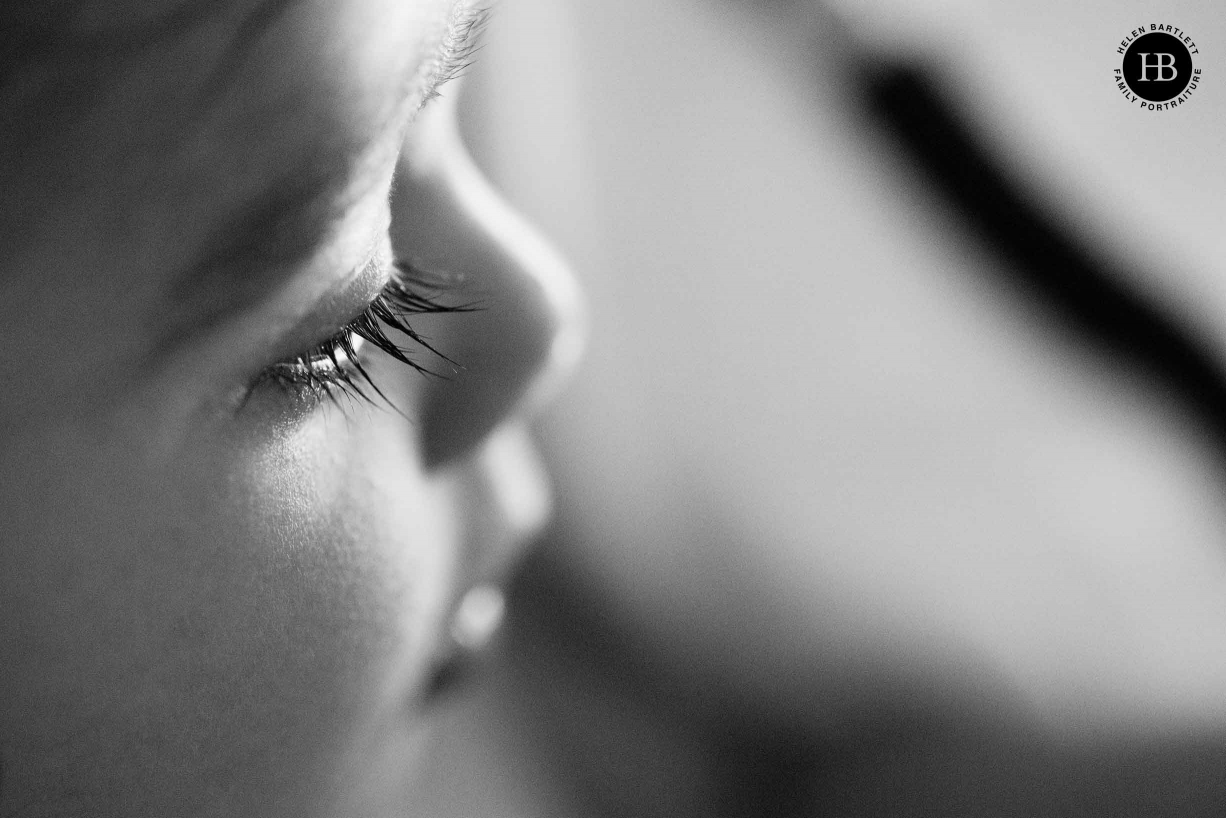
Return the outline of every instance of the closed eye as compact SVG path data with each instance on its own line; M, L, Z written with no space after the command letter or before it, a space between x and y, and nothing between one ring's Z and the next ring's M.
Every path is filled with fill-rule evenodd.
M392 406L363 363L368 344L424 375L438 375L414 358L423 351L452 365L456 364L413 329L408 320L412 315L465 312L477 309L474 305L448 305L439 300L449 285L445 279L424 270L410 261L398 260L387 284L361 314L330 336L304 352L269 366L257 377L251 388L268 381L317 401L326 398L336 404L341 395L374 404L375 397ZM490 17L490 8L462 1L454 9L432 63L428 66L420 108L439 97L441 85L460 77L472 65ZM407 347L388 335L389 330L408 339Z
M450 284L444 278L424 270L410 261L401 260L394 263L393 274L383 289L361 314L332 335L304 352L270 366L258 375L252 388L268 381L317 401L327 399L337 404L341 395L374 404L376 397L392 406L363 363L368 347L373 347L424 375L439 375L418 360L422 352L449 363L455 364L410 325L409 319L415 315L469 312L480 308L472 304L449 305L440 301ZM407 345L394 339L396 333L408 339Z

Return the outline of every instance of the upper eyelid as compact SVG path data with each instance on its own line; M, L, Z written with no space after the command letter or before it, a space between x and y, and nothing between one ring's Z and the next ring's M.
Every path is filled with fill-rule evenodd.
M299 261L316 251L328 225L379 181L380 174L373 171L338 173L336 162L318 163L309 160L258 192L230 223L215 231L218 238L199 253L203 259L177 277L168 288L167 304L186 305L159 313L159 320L169 325L167 337L178 340L197 336L220 325L245 306L273 294L281 284L292 278ZM451 12L433 55L417 73L421 97L417 109L439 96L440 86L463 75L479 48L481 36L489 21L490 7L468 0L460 0ZM386 144L403 145L407 121L391 131L397 135Z
M300 352L282 358L262 371L261 376L290 361L305 362L316 354L328 357L339 349L338 342L357 334L373 347L425 374L435 374L406 355L412 350L399 346L382 334L381 326L389 326L407 335L415 345L452 364L445 354L434 348L405 322L405 318L419 312L460 312L474 310L474 305L447 306L432 299L444 290L445 279L436 279L433 284L423 281L420 270L403 261L391 262L385 258L383 267L391 275L385 275L383 287L372 296L360 313L344 323L332 324L335 328L320 340L299 346ZM471 65L481 46L481 38L489 22L490 7L467 0L460 0L453 9L435 51L435 56L419 71L421 96L417 111L440 96L439 88L449 81L460 78ZM387 304L395 301L398 293L409 298L404 308L388 310ZM359 367L359 376L378 392L378 388ZM433 292L423 298L421 290L412 291L412 287L422 287Z
M350 324L364 313L383 291L392 274L392 262L376 248L372 248L363 263L354 268L354 272L333 281L330 287L311 298L308 306L304 303L300 315L282 331L276 331L265 337L260 368L296 357L304 350L313 350L347 328ZM251 316L264 315L284 300L283 292L296 286L296 282L292 280L282 290L251 311Z
M396 409L353 352L353 340L359 338L371 347L425 375L440 375L411 357L417 346L453 366L459 365L416 332L408 322L411 317L418 314L471 312L480 309L480 305L470 304L447 305L438 300L454 281L449 277L433 274L408 261L393 262L393 273L383 288L360 314L324 339L288 359L283 359L262 370L252 386L290 367L302 370L293 380L336 402L330 389L334 387L373 403L362 387L363 383L386 403ZM385 334L385 326L408 336L414 347L403 346ZM320 359L330 365L329 374L323 375L313 367ZM337 358L342 352L354 371L348 372Z

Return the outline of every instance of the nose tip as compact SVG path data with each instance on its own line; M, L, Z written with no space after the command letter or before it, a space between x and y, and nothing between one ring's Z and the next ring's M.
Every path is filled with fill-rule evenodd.
M417 318L413 326L453 363L437 367L446 378L433 381L425 391L420 406L422 448L429 467L439 466L467 454L505 420L537 408L557 390L581 355L586 331L585 311L577 282L565 262L544 238L499 197L476 168L453 133L436 135L430 158L410 154L402 163L401 179L394 200L393 243L399 255L454 276L457 284L446 298L476 306L475 311Z

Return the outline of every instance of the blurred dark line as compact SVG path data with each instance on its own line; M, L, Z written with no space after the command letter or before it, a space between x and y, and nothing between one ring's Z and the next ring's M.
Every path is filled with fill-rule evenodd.
M934 186L1007 263L1006 269L1035 296L1054 307L1078 329L1122 359L1162 383L1209 425L1219 450L1226 453L1226 373L1207 344L1170 315L1127 286L1128 277L1058 224L1039 204L1028 201L949 101L941 94L932 75L918 66L903 64L876 65L868 74L867 100L871 110L906 149Z

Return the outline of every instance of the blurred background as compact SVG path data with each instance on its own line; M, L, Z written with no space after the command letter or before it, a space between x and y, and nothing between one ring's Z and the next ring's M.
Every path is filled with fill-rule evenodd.
M830 2L703 0L511 0L498 4L488 40L464 90L465 128L474 155L508 197L550 234L579 271L589 294L593 328L585 366L538 427L557 485L557 523L519 579L503 650L456 702L428 776L435 793L423 816L705 815L1226 815L1226 470L1219 417L1154 370L1104 344L1017 276L1016 265L928 175L871 101L882 66L915 66L990 155L1019 196L1141 300L1161 311L1202 347L1211 368L1226 357L1226 21L1212 2ZM1186 105L1167 112L1138 112L1114 87L1120 38L1151 21L1177 24L1197 41L1204 80Z

